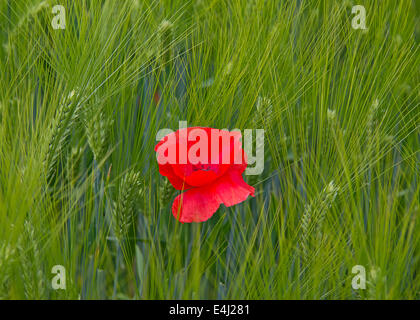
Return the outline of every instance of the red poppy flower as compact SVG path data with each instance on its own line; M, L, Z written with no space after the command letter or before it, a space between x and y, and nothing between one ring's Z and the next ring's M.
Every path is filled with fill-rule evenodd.
M167 177L174 188L185 191L176 197L172 206L172 214L181 222L202 222L210 218L217 210L221 203L228 207L246 200L249 195L254 196L255 189L247 184L243 179L242 174L247 166L246 155L241 146L241 132L199 127L192 127L178 130L167 135L155 146L158 161L160 174Z

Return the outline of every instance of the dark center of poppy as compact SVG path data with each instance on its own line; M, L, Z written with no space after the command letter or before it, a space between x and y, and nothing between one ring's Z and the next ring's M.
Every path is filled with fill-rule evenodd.
M218 167L215 165L208 164L204 164L198 163L200 164L195 164L192 166L192 170L193 172L200 171L212 171L216 173L218 172Z

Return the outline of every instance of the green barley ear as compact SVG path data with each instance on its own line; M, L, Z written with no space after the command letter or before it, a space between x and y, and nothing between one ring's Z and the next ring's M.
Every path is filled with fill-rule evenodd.
M173 197L176 189L173 187L167 178L164 178L159 187L159 195L160 193L159 201L162 208L166 206L170 201Z
M93 109L88 113L88 118L86 122L86 132L88 140L88 143L93 153L94 157L97 162L101 161L105 158L110 142L110 134L113 123L112 119L106 115L104 111L102 110L95 114Z
M57 175L60 158L64 156L69 142L69 138L73 129L77 126L80 118L80 112L81 108L80 104L75 104L75 98L78 94L74 89L63 101L53 122L51 130L52 130L51 136L49 142L48 148L44 162L46 169L47 181L49 185L53 184Z
M301 234L299 242L300 247L300 251L303 261L305 264L309 261L311 249L311 239L313 239L313 234L319 241L322 236L322 227L327 210L331 207L338 193L339 189L332 180L311 203L305 206L305 210L301 219Z
M124 175L119 184L118 191L118 197L114 204L112 219L112 224L115 236L120 243L126 239L131 229L135 229L135 223L137 219L137 215L136 204L143 191L143 181L139 172L135 172L134 170L131 170Z
M299 242L300 248L300 253L303 260L303 263L306 264L308 260L309 252L309 247L310 231L313 218L313 216L312 209L310 205L305 205L305 207L303 215L301 219L301 234Z
M367 118L367 126L366 130L367 138L367 145L370 146L375 143L374 142L375 136L378 125L378 118L379 104L379 100L375 99L368 111ZM373 150L368 150L371 151Z
M160 49L159 56L161 60L163 66L167 65L171 60L173 57L173 25L170 21L166 20L163 20L159 26L158 31L160 45Z
M15 249L9 244L4 241L0 241L0 300L5 300L9 298L10 285L12 280L12 270L15 258Z
M378 118L379 104L379 100L375 99L369 109L367 114L366 133L366 148L364 157L368 157L367 162L371 163L370 157L372 157L375 150L375 146L377 146L378 131Z
M326 128L323 128L322 133L326 138L330 136L331 134L335 135L339 130L340 129L336 111L331 109L327 109L327 124L329 125L324 127Z
M34 228L29 221L25 221L24 228L24 233L20 238L18 242L18 249L20 260L21 273L24 286L24 291L26 299L40 299L45 298L45 288L46 286L42 263L41 249L40 251L38 240L35 236Z
M267 97L264 97L258 96L256 103L256 114L254 120L254 126L259 127L257 126L263 125L264 127L268 126L272 119L273 115L273 108L271 99Z
M319 212L318 218L318 222L316 228L316 236L319 237L321 236L323 222L324 222L327 210L331 207L338 193L339 189L335 184L334 181L330 181L328 185L322 190L322 194L321 201L318 208Z
M131 265L134 256L136 240L136 225L138 214L137 203L143 192L143 180L140 175L140 173L133 170L131 170L124 175L119 184L118 193L118 197L114 204L112 215L112 225L115 236L121 248L127 263Z
M370 300L375 300L382 299L386 298L381 296L382 291L385 286L386 282L386 276L382 273L381 268L380 268L376 266L371 267L371 268L367 283L367 298Z
M78 176L81 160L82 155L82 151L80 147L73 147L68 158L67 157L67 162L68 178L71 183L75 182Z
M329 124L334 125L337 117L336 115L336 111L331 109L328 109L327 112L327 120Z
M377 113L379 106L379 100L377 99L376 98L369 109L367 117L367 133L369 138L372 138L373 135L376 127L377 125Z

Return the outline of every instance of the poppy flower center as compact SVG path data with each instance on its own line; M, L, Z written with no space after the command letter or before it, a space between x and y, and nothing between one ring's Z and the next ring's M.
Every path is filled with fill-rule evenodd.
M196 164L192 165L192 172L201 171L213 171L214 173L218 173L219 171L219 169L217 165L205 164L198 163L200 164Z

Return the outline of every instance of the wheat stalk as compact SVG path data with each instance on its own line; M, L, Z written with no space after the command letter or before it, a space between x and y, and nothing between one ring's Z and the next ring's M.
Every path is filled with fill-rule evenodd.
M93 153L94 157L97 162L101 161L105 158L110 142L110 134L113 123L112 119L106 115L103 109L98 113L94 115L94 109L92 108L86 122L86 133L89 145Z
M158 32L160 44L160 50L159 55L162 62L162 66L164 66L170 62L173 56L173 25L170 21L166 20L163 20L159 26L158 28Z
M332 180L321 192L315 199L313 202L305 206L305 210L301 219L301 234L299 243L301 255L305 264L309 261L310 253L311 252L310 241L314 231L316 235L319 239L321 235L322 236L321 232L327 210L330 208L337 195L339 189L334 183Z
M80 118L80 112L81 108L80 104L74 105L73 98L75 95L74 89L65 99L61 105L52 125L52 131L47 151L44 162L46 170L47 181L50 185L54 183L57 173L60 159L64 154L68 145L70 136L72 131L76 126Z
M163 207L167 205L173 197L175 192L175 189L171 184L167 178L164 178L162 183L159 187L160 199L159 197L160 205Z
M143 182L139 172L135 172L134 170L131 170L124 175L119 184L118 197L114 204L112 215L112 225L115 236L120 243L125 240L130 230L135 228L136 216L136 202L142 193Z
M21 266L20 264L22 278L24 286L24 291L26 299L42 299L45 295L45 279L42 264L42 257L38 242L35 236L35 232L33 226L29 221L25 221L24 226L24 233L20 238L18 242L18 249L20 256Z

